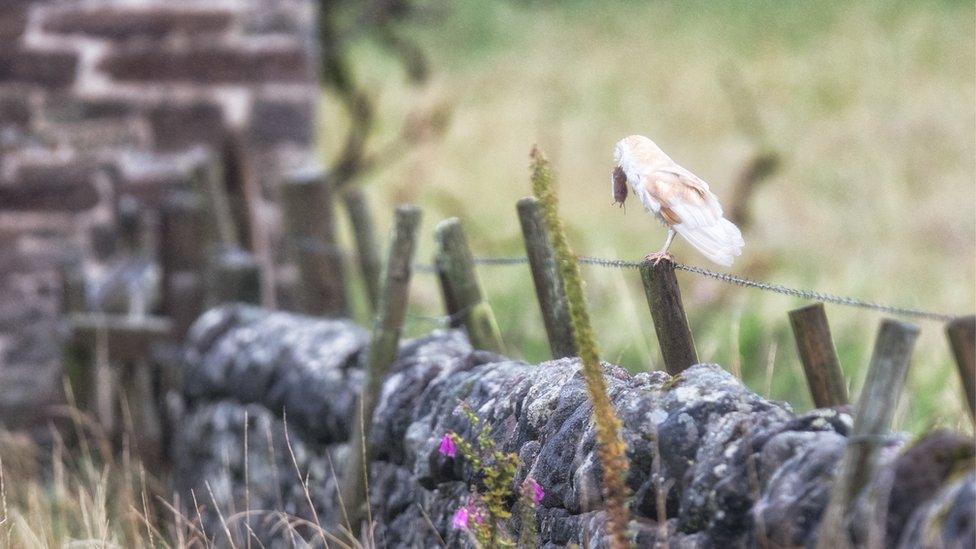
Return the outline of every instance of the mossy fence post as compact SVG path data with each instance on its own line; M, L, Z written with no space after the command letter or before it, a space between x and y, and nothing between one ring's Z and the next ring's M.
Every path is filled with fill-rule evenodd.
M873 474L879 446L891 428L891 422L906 380L913 348L919 332L916 326L908 323L886 319L880 325L867 375L854 411L854 422L845 452L840 461L829 501L818 529L817 549L844 549L851 546L847 525L850 507Z
M385 379L396 356L408 302L413 259L421 213L420 209L411 205L404 205L397 208L389 253L383 278L384 282L374 320L372 334L365 360L365 378L350 442L349 455L342 481L342 493L350 528L354 535L358 535L364 515L367 510L367 483L370 462L368 444L372 417Z
M474 348L503 354L504 348L498 326L490 306L485 299L476 271L472 254L459 220L455 217L440 222L435 230L438 248L435 264L441 275L441 280L445 287L444 293L449 303L453 299L453 308L448 305L448 315L461 317L471 343Z
M537 296L553 359L576 356L578 352L573 337L573 331L569 308L562 281L559 275L556 257L537 199L533 197L527 197L518 201L517 210L523 234L523 238Z
M790 311L789 318L796 343L798 352L815 406L819 408L830 407L848 404L849 400L846 383L832 339L830 330L823 303L818 303Z

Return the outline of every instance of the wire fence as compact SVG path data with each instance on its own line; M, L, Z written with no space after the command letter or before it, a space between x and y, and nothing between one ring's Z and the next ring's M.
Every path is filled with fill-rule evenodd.
M909 317L940 322L947 322L957 319L958 315L920 309L890 305L848 296L839 295L812 290L789 287L784 285L765 282L695 266L674 262L674 269L712 279L731 285L779 294L807 300L875 311L903 317ZM324 254L342 256L350 259L356 255L339 246L309 239L294 240L292 244L301 249ZM625 270L638 270L643 262L584 256L578 256L577 260L582 265ZM510 256L508 257L474 257L475 264L488 267L498 267L528 265L527 256ZM438 270L434 264L416 263L412 266L417 273L436 274ZM422 317L422 319L444 323L444 317Z
M807 300L881 312L894 315L943 322L954 320L958 316L950 314L884 304L847 296L843 296L811 290L801 289L751 279L675 262L674 269L720 281L727 284L795 297ZM582 265L629 270L640 269L641 262L613 259L579 256L578 261ZM528 265L528 258L524 256L512 257L476 257L473 261L478 265L493 267ZM415 264L414 269L418 272L433 274L437 272L436 266L428 264Z

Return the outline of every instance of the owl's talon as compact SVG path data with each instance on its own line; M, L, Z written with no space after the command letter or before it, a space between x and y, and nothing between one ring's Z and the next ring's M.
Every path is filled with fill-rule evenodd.
M644 256L643 262L652 262L654 266L658 265L662 260L667 260L673 262L673 257L669 253L665 252L654 252Z

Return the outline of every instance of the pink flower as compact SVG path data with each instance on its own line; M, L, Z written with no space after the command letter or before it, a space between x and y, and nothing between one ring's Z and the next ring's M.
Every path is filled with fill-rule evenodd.
M533 478L529 477L523 484L523 489L526 496L531 498L536 505L540 504L545 494L542 488Z
M452 526L454 529L467 530L471 520L480 525L484 523L484 519L480 509L472 502L458 509L454 514L452 518Z
M452 528L460 530L468 530L469 515L469 511L467 506L458 509L454 514L452 520Z
M453 458L455 457L457 452L457 448L455 443L450 434L445 434L442 438L438 449L439 453L445 456Z

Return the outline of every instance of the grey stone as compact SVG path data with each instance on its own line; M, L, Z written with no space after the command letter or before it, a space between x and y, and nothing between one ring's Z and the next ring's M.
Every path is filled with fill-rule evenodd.
M450 431L473 443L478 432L458 406L467 406L490 431L496 448L521 457L512 491L530 476L546 491L536 511L537 545L548 548L587 543L592 547L609 547L591 408L577 358L532 365L473 350L460 331L439 331L402 344L372 419L370 497L376 539L389 546L427 547L443 541L452 548L473 546L468 534L450 528L453 512L470 502L484 481L465 458L439 454L440 438ZM631 531L640 547L664 543L674 548L773 546L812 546L852 421L847 409L823 409L796 416L787 405L762 399L717 365L699 363L674 378L658 371L632 376L614 365L603 365L610 397L619 415L631 465L627 481L633 493ZM184 390L189 416L200 424L230 425L219 437L232 439L241 429L225 419L227 407L265 410L271 426L287 411L300 476L315 480L307 495L301 483L279 482L283 510L308 517L310 498L320 523L329 529L341 524L343 515L327 463L340 467L349 449L344 446L361 381L359 358L368 341L363 330L348 322L316 319L238 306L208 311L191 331L185 366L188 380L199 380ZM971 453L960 458L960 438L948 435L915 445L903 455L904 436L895 435L882 445L878 472L852 510L849 526L859 545L869 539L858 530L858 517L877 512L892 513L905 528L874 520L910 546L934 531L949 547L973 537L972 474L959 481L959 467L971 467ZM206 451L173 456L192 476L183 480L183 489L197 491L209 475L224 485L225 503L239 505L232 479L240 479L239 460L224 457L218 468L212 443L191 429L185 434ZM909 464L929 464L921 484L900 480ZM896 478L894 496L883 502L872 495L886 487L885 478ZM521 532L518 512L500 528L514 537ZM242 452L239 440L223 443L221 452ZM267 544L283 543L280 532L263 539ZM289 450L272 437L277 456ZM314 530L292 534L314 537ZM903 494L903 488L925 487Z

